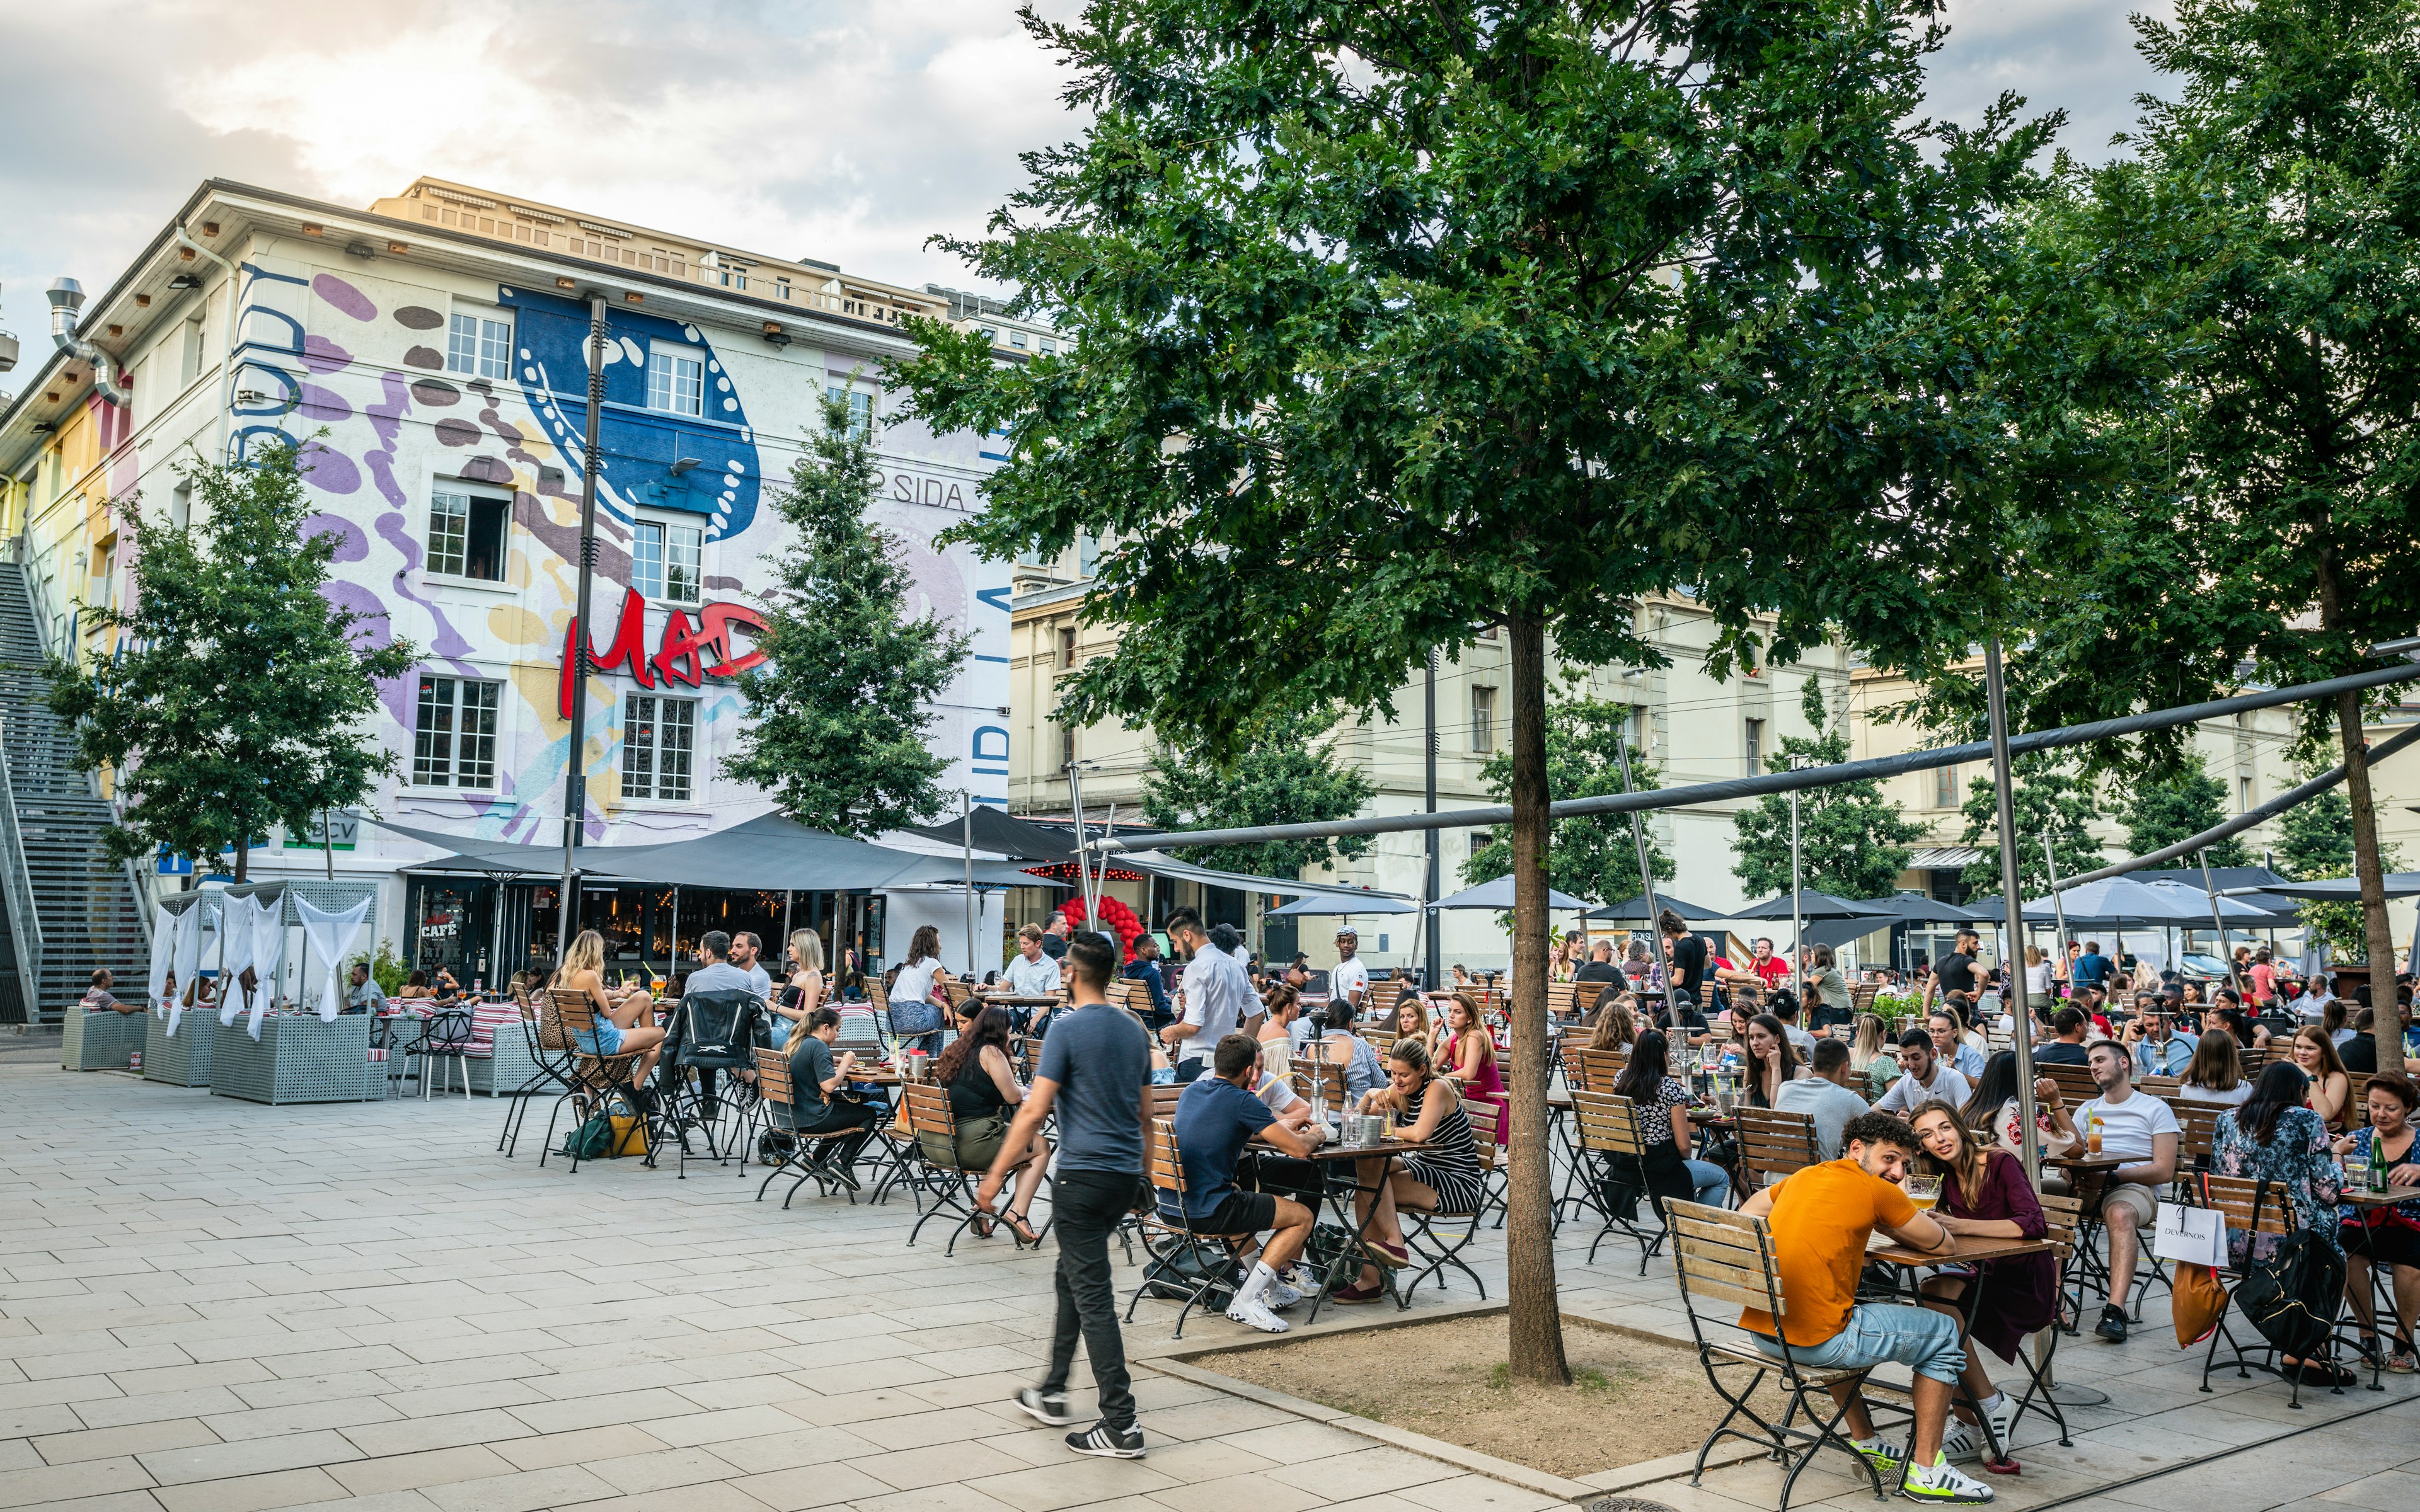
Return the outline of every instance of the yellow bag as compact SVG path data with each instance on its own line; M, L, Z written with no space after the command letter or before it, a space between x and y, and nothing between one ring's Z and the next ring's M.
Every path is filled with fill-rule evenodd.
M645 1156L648 1152L645 1120L627 1096L616 1092L608 1102L606 1110L612 1136L607 1150L609 1157Z
M2187 1262L2177 1263L2172 1287L2172 1319L2180 1349L2204 1341L2217 1328L2228 1305L2229 1295L2211 1267Z

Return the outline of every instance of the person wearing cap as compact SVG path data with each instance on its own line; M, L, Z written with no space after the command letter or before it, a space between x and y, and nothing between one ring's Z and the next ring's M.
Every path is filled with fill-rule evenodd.
M1350 1002L1357 1013L1367 1008L1370 992L1370 974L1366 964L1357 958L1357 933L1349 926L1339 930L1335 937L1340 959L1338 964L1330 972L1330 999Z

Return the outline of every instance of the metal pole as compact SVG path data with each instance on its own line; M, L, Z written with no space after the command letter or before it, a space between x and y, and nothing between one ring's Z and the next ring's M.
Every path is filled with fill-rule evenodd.
M582 477L574 615L570 638L571 710L568 728L564 817L562 876L558 913L558 960L567 952L576 933L579 911L575 858L585 806L584 754L590 632L600 419L605 389L603 350L607 336L607 303L601 290L589 296L588 385L582 469Z
M2045 856L2046 871L2057 933L2056 949L2059 964L2065 964L2069 931L2064 916L2061 886L2050 834L2046 829L2040 837ZM2071 977L2071 993L2074 986Z
M1986 672L2000 865L2009 942L2022 939L2023 905L2000 645L1995 635L1986 644ZM2003 961L2003 975L2013 1001L2012 1038L2017 1062L2021 1158L2029 1180L2039 1184L2040 1150L2037 1127L2031 1036L2032 1019L2024 972Z
M1437 828L1432 826L1424 831L1425 872L1419 928L1424 934L1423 986L1434 991L1442 983L1442 946L1429 906L1440 894L1440 847ZM1427 657L1424 688L1425 718L1424 759L1425 813L1434 815L1437 810L1436 653L1433 648Z
M1088 924L1094 923L1088 840L1084 824L1078 763L1069 762L1064 768L1070 786L1071 808L1077 835L1077 849L1076 859L1078 869L1078 893L1085 903Z
M971 867L971 794L962 792L962 852L965 872L965 917L969 972L979 980L983 971L976 960L976 903Z
M2227 945L2218 908L2218 897L2213 885L2205 850L2196 855L2204 879L2206 894L2210 901L2217 952L2227 962L2230 979L2240 1005L2249 1008L2249 1001L2242 977L2234 963L2233 955Z
M1793 962L1792 983L1794 988L1803 987L1803 976L1807 964L1803 936L1802 881L1800 838L1800 813L1799 794L1794 789L1790 795L1792 919L1792 958ZM1794 770L1798 761L1792 756L1787 764ZM1812 1020L1812 1009L1805 1009L1807 1019Z
M1655 895L1650 856L1640 814L1635 810L1629 815L1634 843L1649 920L1648 931L1653 943L1658 967L1662 977L1668 1012L1674 1012L1674 1032L1682 1033L1684 1045L1688 1042L1677 1021L1675 984L1660 923L1660 910ZM1632 779L1626 733L1617 743L1623 791L1631 792Z
M323 828L323 858L326 881L334 881L333 863L333 823L332 810L323 808L322 815Z
M779 958L786 965L788 958L786 954L788 941L792 932L793 889L784 888L782 949L784 953Z

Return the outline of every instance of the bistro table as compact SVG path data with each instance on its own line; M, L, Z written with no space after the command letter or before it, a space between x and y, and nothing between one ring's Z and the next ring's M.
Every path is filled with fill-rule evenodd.
M2420 1198L2420 1187L2391 1186L2381 1193L2353 1185L2350 1172L2338 1200L2344 1206L2364 1211L2387 1208ZM2382 1316L2395 1319L2398 1328L2401 1321L2390 1282L2391 1266L2373 1262L2370 1267L2372 1290L2373 1343L2377 1337L2376 1319ZM2369 1390L2383 1391L2381 1377L2386 1350L2380 1348L2369 1359L2372 1374Z
M1909 1295L1921 1306L1920 1271L1948 1265L1982 1265L1986 1262L2055 1253L2055 1246L2047 1240L2009 1239L1953 1235L1953 1249L1946 1254L1917 1250L1891 1242L1869 1245L1866 1259L1902 1270ZM1986 1441L1984 1461L1996 1473L2009 1473L2018 1468L2000 1443L1988 1417L1966 1391L1962 1379L1955 1388L1955 1396L1973 1408ZM1969 1335L1989 1273L1979 1269L1969 1276L1957 1302L1961 1350L1971 1349ZM2071 1444L2061 1408L2043 1391L2044 1403L2059 1427L2061 1446ZM2034 1368L2020 1352L2017 1364L2034 1375ZM2036 1374L2036 1386L2043 1384Z
M1355 1146L1325 1141L1307 1157L1323 1167L1322 1190L1341 1227L1348 1234L1347 1243L1327 1265L1313 1296L1313 1305L1304 1326L1316 1321L1318 1311L1345 1274L1357 1281L1360 1265L1366 1262L1377 1271L1387 1294L1404 1310L1409 1304L1396 1287L1393 1272L1368 1244L1369 1228L1374 1221L1377 1205L1373 1198L1369 1219L1359 1219L1354 1209L1354 1199L1364 1192L1374 1194L1382 1190L1381 1184L1362 1185L1357 1165L1361 1159L1381 1160L1380 1184L1390 1176L1394 1162L1404 1155L1430 1149L1432 1142L1388 1137L1374 1144ZM1348 1184L1327 1176L1336 1165L1354 1162L1353 1180Z

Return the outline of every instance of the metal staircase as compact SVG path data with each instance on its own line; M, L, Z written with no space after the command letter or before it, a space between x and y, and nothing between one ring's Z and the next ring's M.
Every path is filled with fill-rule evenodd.
M0 561L0 902L7 931L0 942L0 1023L55 1022L83 996L95 967L109 966L123 992L147 976L148 929L131 866L107 859L101 838L115 817L90 773L76 765L72 742L43 701L45 640L31 584L21 563Z

